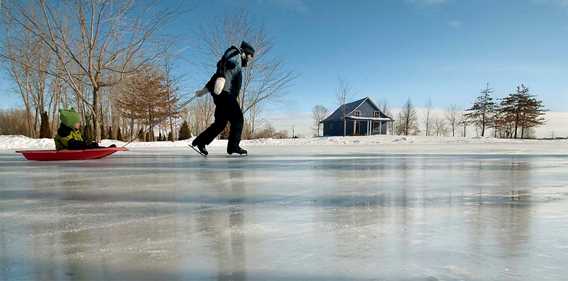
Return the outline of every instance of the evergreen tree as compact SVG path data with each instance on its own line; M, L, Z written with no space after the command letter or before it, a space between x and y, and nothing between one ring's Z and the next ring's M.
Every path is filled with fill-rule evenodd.
M49 118L48 113L44 111L44 112L41 113L40 134L39 137L42 138L53 138L49 122Z
M493 89L489 88L489 84L487 84L486 88L481 91L481 95L477 97L477 98L472 107L466 110L465 116L469 123L478 126L481 130L481 136L485 136L486 127L490 127L493 123L493 119L495 111L495 103L490 95L493 93Z
M174 141L172 132L171 130L168 134L167 140L170 141Z
M191 132L188 124L187 121L184 120L181 127L180 128L178 136L179 136L178 140L185 140L191 138Z
M520 137L522 138L526 137L527 129L535 127L544 124L545 121L543 117L545 111L542 101L538 100L534 95L531 95L529 89L523 85L517 87L515 92L510 94L501 101L498 117L499 121L497 123L501 126L501 130L504 130L507 137L518 138L518 133L520 128Z

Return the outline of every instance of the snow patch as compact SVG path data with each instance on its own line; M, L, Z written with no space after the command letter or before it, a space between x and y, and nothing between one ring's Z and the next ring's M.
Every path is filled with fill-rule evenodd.
M568 153L568 140L522 140L500 139L485 137L441 137L382 135L378 136L319 137L290 139L265 139L245 140L241 143L244 147L265 146L295 146L314 147L346 145L353 147L361 147L368 146L375 149L388 149L395 148L399 149L422 151L427 150L432 153L437 151L441 153L448 153L453 152L466 153L476 146L475 151L498 152L506 154L525 153L539 154L539 152L564 154ZM53 139L34 139L19 135L1 135L0 140L0 150L37 149L55 149ZM128 149L153 149L184 148L191 144L191 140L171 142L166 141L160 142L134 142L128 145ZM124 142L113 140L103 140L100 145L107 146L113 144L124 146ZM216 140L210 146L215 147L223 147L227 145L227 140Z

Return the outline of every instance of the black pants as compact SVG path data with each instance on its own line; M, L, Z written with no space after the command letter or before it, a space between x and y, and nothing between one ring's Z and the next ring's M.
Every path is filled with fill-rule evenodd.
M233 149L239 147L239 145L243 128L243 114L239 105L235 97L229 95L228 93L224 92L218 96L214 96L214 100L216 107L214 115L215 119L214 123L204 131L195 139L195 143L198 144L208 145L222 132L227 125L227 123L230 123L230 132L228 142L228 149Z

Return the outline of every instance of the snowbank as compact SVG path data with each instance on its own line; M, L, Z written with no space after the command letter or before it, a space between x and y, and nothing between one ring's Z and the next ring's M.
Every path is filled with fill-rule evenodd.
M0 150L4 150L27 149L54 149L55 145L53 139L34 139L19 135L0 135Z
M568 140L518 140L472 137L473 138L453 137L395 136L370 136L366 137L333 137L286 139L268 139L246 140L241 144L245 147L254 147L270 153L270 147L287 147L287 151L293 152L301 147L303 152L326 153L356 153L364 152L377 153L469 153L532 154L568 154ZM54 149L54 143L52 139L33 139L23 136L0 136L0 150L11 151L19 149ZM186 147L190 144L191 140L171 142L135 142L128 145L129 150L173 149ZM226 140L215 140L211 146L212 150L222 150L226 145ZM123 146L123 142L111 140L103 140L101 144L106 146L114 143L118 146Z

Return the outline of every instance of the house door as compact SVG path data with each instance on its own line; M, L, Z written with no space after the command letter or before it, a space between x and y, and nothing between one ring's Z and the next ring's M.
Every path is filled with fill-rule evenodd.
M373 135L378 134L380 134L380 121L372 121L372 133Z
M383 134L383 133L385 130L383 121L374 121L372 124L372 134Z

